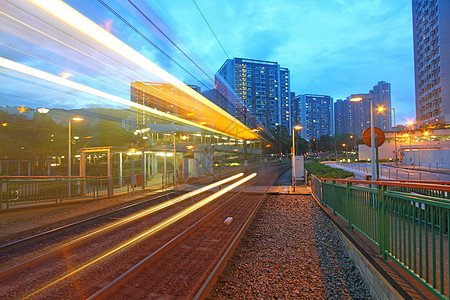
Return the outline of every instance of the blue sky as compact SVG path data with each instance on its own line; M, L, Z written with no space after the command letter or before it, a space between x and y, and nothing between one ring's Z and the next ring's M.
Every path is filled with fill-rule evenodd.
M396 108L398 124L415 117L414 96L414 80L411 0L325 0L315 1L229 0L225 1L209 0L195 0L219 39L230 58L239 57L276 61L291 70L291 90L298 94L313 93L329 95L336 99L342 99L354 93L366 93L379 81L391 82L392 106ZM72 0L66 2L128 44L136 50L186 83L199 84L198 79L203 83L202 88L213 87L213 82L205 76L204 71L211 78L227 58L191 0L153 1L131 1L196 63L202 70L198 69L132 6L128 0L104 1L145 36L181 65L184 71L105 8L100 2L92 0ZM29 40L24 47L20 38L14 37L14 33L5 31L0 36L10 47L0 47L0 55L57 74L62 66L74 74L72 80L85 83L128 99L129 87L125 77L112 71L82 65L80 57L70 61L60 53L60 58L54 58L54 52L47 51L43 45L36 46ZM15 81L2 75L0 81L12 89L2 93L20 99L13 87ZM53 97L47 94L45 98L60 99L52 104L62 107L69 105L63 102L65 91ZM56 66L49 66L48 61L54 62ZM27 49L21 54L16 49Z

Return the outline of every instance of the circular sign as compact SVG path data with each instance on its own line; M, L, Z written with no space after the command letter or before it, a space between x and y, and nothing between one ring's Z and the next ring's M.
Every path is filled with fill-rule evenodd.
M384 142L385 140L385 135L383 131L379 128L378 127L374 127L374 133L376 138L377 136L377 142L379 148ZM371 147L371 128L369 127L363 131L362 138L363 136L363 142L369 147Z

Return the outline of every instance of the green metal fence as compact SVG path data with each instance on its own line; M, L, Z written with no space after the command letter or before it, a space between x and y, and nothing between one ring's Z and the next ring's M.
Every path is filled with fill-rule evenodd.
M0 177L0 209L8 209L14 206L19 206L42 203L61 203L68 200L77 199L96 199L101 197L110 196L110 180L106 178L57 177Z
M323 180L321 184L321 201L335 213L347 221L350 228L358 231L366 237L379 248L379 254L385 259L391 259L395 262L441 299L449 299L450 280L449 278L450 266L449 262L450 248L449 230L450 226L450 200L446 199L450 189L449 185L394 182L377 182L369 186L367 181L337 180ZM313 178L311 183L317 185L318 178ZM422 190L423 194L415 193ZM395 190L402 189L402 192Z

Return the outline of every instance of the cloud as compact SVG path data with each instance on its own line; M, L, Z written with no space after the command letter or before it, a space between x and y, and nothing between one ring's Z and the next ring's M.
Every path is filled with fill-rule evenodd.
M298 94L305 93L329 94L334 98L344 98L353 92L367 92L379 81L384 80L392 83L392 102L402 113L414 115L414 88L412 38L411 3L387 0L286 0L281 2L274 0L233 0L221 1L195 0L199 7L230 57L241 57L276 61L291 70L291 90ZM54 48L54 44L46 42L38 47L32 43L23 43L12 31L5 33L0 31L0 40L14 49L0 47L0 55L47 70L53 74L68 72L75 74L73 79L109 90L118 85L117 93L127 90L129 81L140 77L138 65L134 73L122 66L116 70L72 52ZM227 58L192 1L173 0L169 1L134 1L174 41L212 77ZM84 1L68 0L68 3L151 60L183 81L194 82L193 78L126 25L96 1ZM206 76L160 34L126 1L110 1L109 5L191 73L208 83ZM35 59L25 53L40 57ZM48 64L44 61L50 61L56 65ZM100 54L92 52L96 58Z

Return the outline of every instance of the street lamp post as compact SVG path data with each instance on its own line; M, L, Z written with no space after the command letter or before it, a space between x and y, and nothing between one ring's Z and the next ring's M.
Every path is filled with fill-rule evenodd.
M371 180L374 181L375 179L376 170L375 153L375 136L374 129L373 108L373 98L371 94L354 94L356 95L352 95L350 101L353 102L357 102L361 101L365 99L369 99L370 101L370 115L371 135Z
M429 137L429 132L427 131L425 131L424 134L426 136L427 142L427 150L429 147L429 139L428 135Z
M397 128L395 118L395 108L391 108L393 111L394 130L394 134L395 154L395 164L397 167L398 162L398 158L397 141Z
M395 165L399 164L398 163L398 159L397 142L397 128L395 118L395 108L390 108L393 112L394 130L394 136L395 154ZM378 110L379 112L383 112L385 110L384 107L379 107Z
M174 165L174 175L173 182L175 188L177 181L177 166L176 149L176 133L174 133L173 136L173 145L174 157L173 161Z
M45 174L45 151L44 144L45 146L44 139L44 133L45 135L44 128L44 123L43 121L41 137L43 138L41 139L42 145L42 168L41 172L43 177ZM40 115L41 114L43 116L42 121L46 120L44 118L44 117L50 110L51 109L41 107L36 109Z
M83 121L84 119L80 117L73 117L73 118L69 120L68 129L68 176L71 176L71 139L72 141L71 132L71 121Z
M410 133L409 135L410 139L409 148L410 154L412 150L411 143L411 139L412 131L413 127L412 127L414 123L412 122L414 121L408 121L407 124L409 128Z
M71 175L71 143L71 121L83 121L84 119L80 117L74 117L71 119L69 119L68 130L68 177L72 176ZM68 193L68 197L70 198L71 192L70 178L69 177Z
M297 125L293 127L292 128L292 139L293 143L292 150L292 178L293 190L295 193L295 130L301 130L302 128L302 126Z

